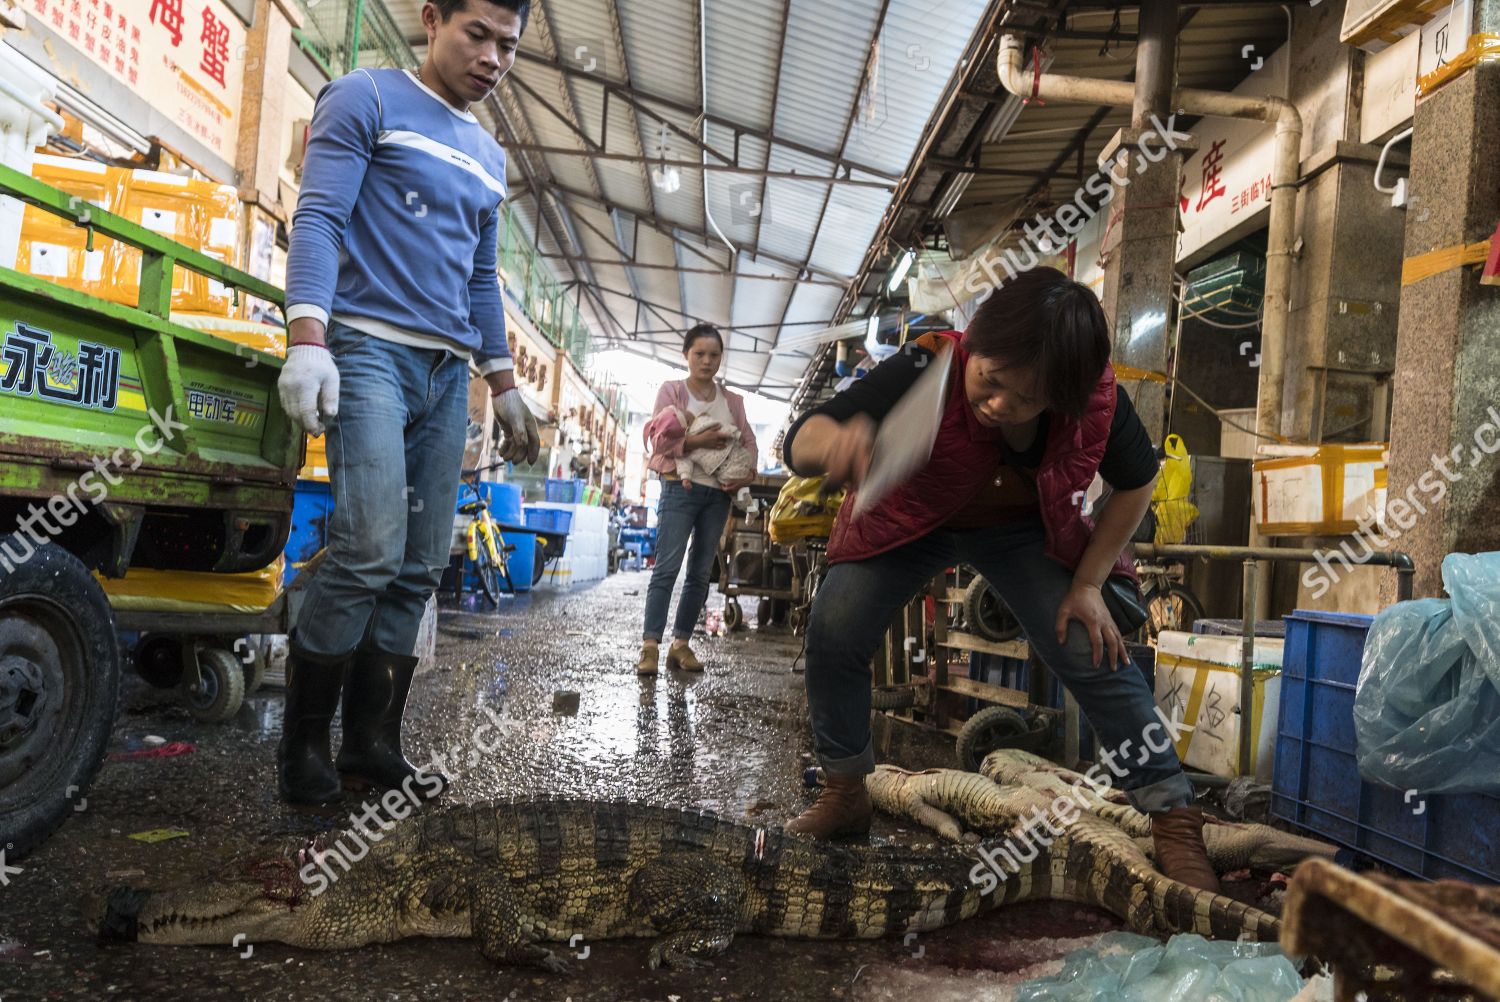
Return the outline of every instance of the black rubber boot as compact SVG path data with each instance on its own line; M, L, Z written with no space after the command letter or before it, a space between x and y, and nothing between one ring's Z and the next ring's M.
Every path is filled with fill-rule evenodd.
M337 771L348 789L362 789L372 786L407 789L417 799L432 800L447 787L447 778L434 771L419 770L406 759L401 749L401 723L418 657L395 655L367 648L357 650L349 665L343 700L343 739L337 758Z
M330 723L339 703L339 696L350 655L328 658L310 654L300 649L293 640L289 645L286 667L286 694L282 736L277 750L278 788L282 800L292 804L319 805L336 800L340 794L340 784L330 751Z

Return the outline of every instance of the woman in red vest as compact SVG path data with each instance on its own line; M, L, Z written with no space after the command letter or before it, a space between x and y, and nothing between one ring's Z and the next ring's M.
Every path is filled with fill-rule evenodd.
M970 563L993 585L1025 630L1031 648L1072 692L1096 733L1109 780L1121 787L1136 808L1152 816L1158 863L1168 875L1201 888L1219 888L1200 836L1203 818L1142 673L1130 667L1123 639L1101 592L1112 575L1135 581L1133 564L1123 551L1148 507L1159 464L1151 440L1109 364L1111 337L1103 310L1093 292L1054 269L1036 267L1005 284L981 305L966 332L928 333L845 391L797 420L784 439L784 459L793 472L858 486L868 467L875 428L938 351L954 351L947 400L930 462L857 520L851 518L852 501L841 508L827 548L830 569L811 610L807 639L806 681L815 748L828 782L819 799L787 828L821 838L867 832L872 808L862 780L875 766L870 737L870 661L891 617L944 567ZM1082 514L1081 501L1097 474L1113 490L1096 523Z

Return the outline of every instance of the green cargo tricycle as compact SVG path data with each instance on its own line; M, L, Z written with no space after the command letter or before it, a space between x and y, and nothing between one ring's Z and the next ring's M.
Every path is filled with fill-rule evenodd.
M282 552L288 536L295 479L302 459L303 438L281 409L275 387L281 359L170 321L174 269L186 267L231 288L283 305L282 291L226 264L1 165L0 192L86 227L90 250L96 233L142 251L138 304L132 308L27 274L0 267L0 847L17 857L39 844L82 799L101 762L116 711L121 669L116 629L122 629L93 573L120 578L130 567L239 573L266 567ZM202 694L232 668L209 645L182 644L183 685ZM225 622L223 636L232 636L242 624Z

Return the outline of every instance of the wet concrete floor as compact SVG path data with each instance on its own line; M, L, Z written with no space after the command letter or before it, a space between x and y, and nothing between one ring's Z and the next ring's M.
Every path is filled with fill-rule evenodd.
M291 836L309 836L342 822L286 810L275 794L274 758L283 698L280 688L263 689L227 724L199 724L182 709L171 691L152 689L130 672L109 752L129 755L150 734L196 746L190 755L108 761L73 817L0 888L0 1002L52 999L191 1000L473 1000L726 1002L745 999L1005 999L1020 969L1058 959L1089 936L1120 927L1108 914L1065 903L1026 903L920 937L919 941L817 942L742 937L710 966L695 971L647 970L645 939L579 944L569 975L494 967L466 940L415 940L328 954L270 943L244 947L98 946L82 923L82 895L116 884L162 887L189 881L260 847L279 855ZM778 627L694 641L709 668L702 676L666 672L642 681L634 672L647 572L625 572L592 586L507 600L499 613L448 609L441 617L437 669L418 677L407 713L406 750L413 762L442 760L456 801L551 794L711 808L733 818L777 824L812 799L801 780L811 745L797 639ZM873 838L928 843L932 836L881 820ZM579 693L577 714L553 713L557 689ZM161 828L189 834L152 843L128 836Z

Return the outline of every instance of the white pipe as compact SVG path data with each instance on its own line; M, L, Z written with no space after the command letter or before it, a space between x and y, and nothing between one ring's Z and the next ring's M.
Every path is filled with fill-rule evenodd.
M1181 113L1262 121L1276 124L1268 244L1256 432L1280 439L1286 346L1297 187L1300 177L1301 118L1292 102L1279 97L1256 98L1192 88L1178 88L1172 105ZM1022 70L1022 43L1013 35L1003 35L996 65L1001 84L1013 94L1089 104L1130 107L1135 96L1132 83L1043 73L1035 77Z
M1385 194L1394 194L1397 190L1397 185L1385 186L1381 183L1382 173L1388 154L1394 145L1411 137L1413 133L1413 128L1409 127L1390 138L1384 145L1378 159L1373 178L1374 187L1379 192Z
M0 92L2 92L42 119L57 132L62 132L65 128L65 122L59 115L44 106L34 98L18 89L12 82L0 74Z
M707 87L706 6L706 0L700 0L700 50L701 84L703 99L703 113L700 142L706 145L707 105L708 100ZM721 230L713 216L709 203L708 187L710 172L703 170L701 183L703 190L705 217L710 226L732 253L731 270L737 269L738 250ZM708 152L704 147L700 152L700 162L706 166Z

